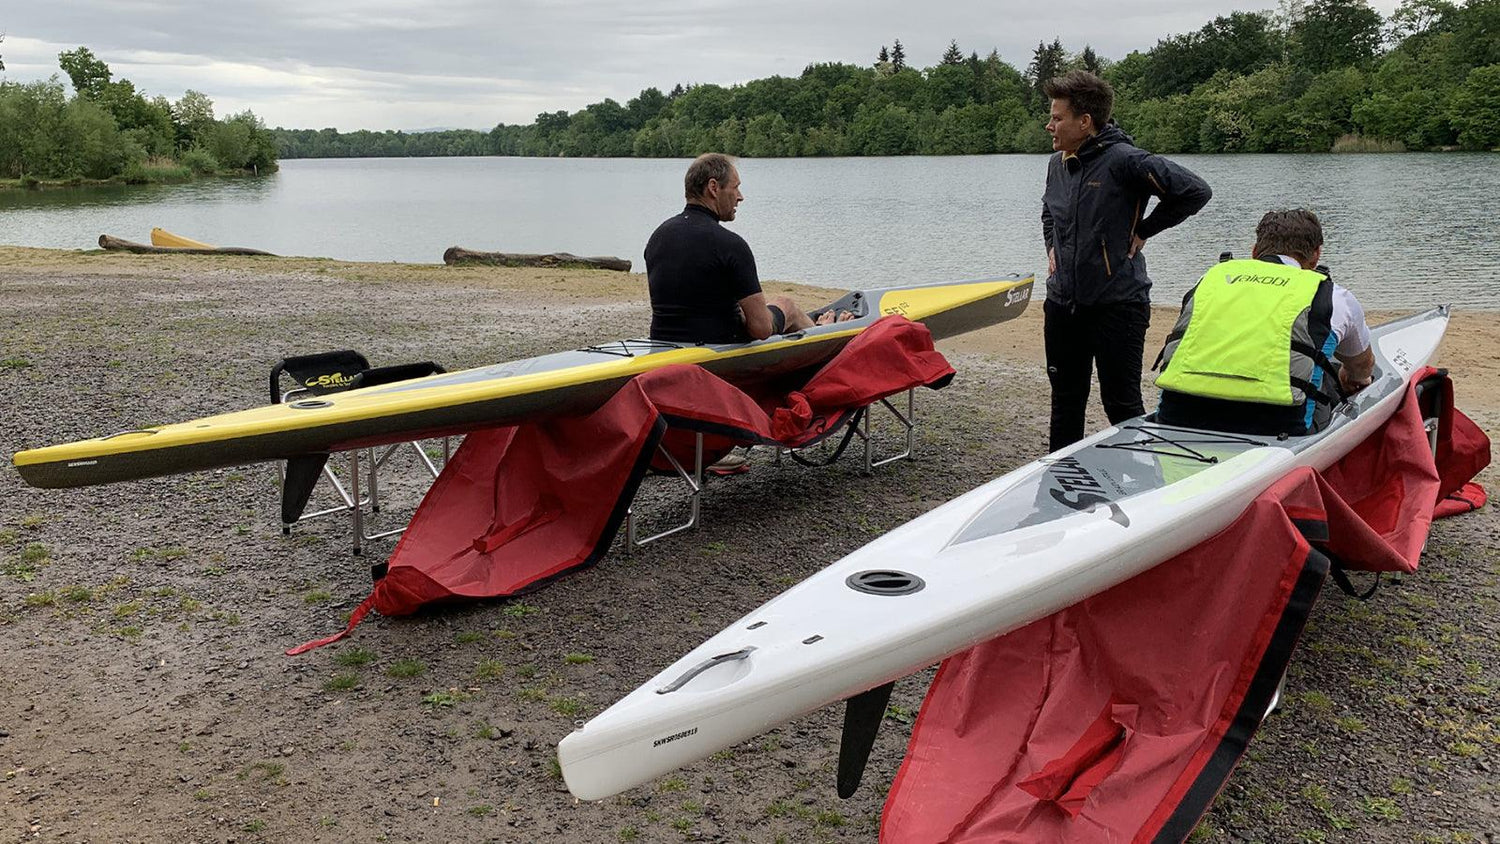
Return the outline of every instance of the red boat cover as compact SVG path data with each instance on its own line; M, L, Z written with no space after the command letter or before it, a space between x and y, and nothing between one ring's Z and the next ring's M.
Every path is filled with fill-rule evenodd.
M1489 442L1480 429L1453 409L1446 377L1440 398L1444 420L1436 465L1412 389L1393 420L1323 475L1303 467L1263 493L1234 524L1199 546L1099 595L944 661L930 689L885 807L880 840L891 844L948 842L1179 841L1189 834L1236 764L1269 705L1333 557L1350 568L1378 571L1414 571L1436 504L1489 462Z
M798 389L759 400L697 366L668 366L635 377L600 409L588 415L470 433L422 501L369 597L357 608L344 632L290 649L288 655L301 653L347 636L371 608L389 616L408 614L433 601L507 596L538 588L550 579L597 561L609 546L667 428L709 432L716 444L757 443L801 447L833 432L861 407L915 386L944 387L955 372L934 346L927 327L895 315L882 318L857 336Z

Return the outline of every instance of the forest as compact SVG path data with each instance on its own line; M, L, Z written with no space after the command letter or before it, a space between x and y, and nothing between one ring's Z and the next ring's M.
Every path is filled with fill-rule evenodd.
M272 130L282 158L466 155L689 157L710 150L746 157L1022 153L1049 152L1043 82L1072 68L1084 68L1107 78L1116 90L1116 119L1141 147L1164 153L1486 150L1500 147L1500 0L1404 0L1388 19L1363 0L1285 0L1275 12L1238 12L1215 18L1193 32L1168 36L1115 62L1099 57L1087 44L1075 54L1058 39L1038 43L1024 71L1004 62L995 50L965 53L955 40L931 67L913 67L899 40L872 51L872 64L811 63L796 77L773 76L730 86L679 83L666 92L650 87L622 104L609 98L574 112L543 112L530 124L427 133Z
M31 188L44 183L122 182L131 184L187 180L199 175L272 172L277 168L276 142L272 134L250 110L217 119L210 97L190 89L174 103L159 95L150 98L127 79L115 79L110 69L85 46L59 53L59 65L71 83L73 95L55 74L51 79L27 83L0 82L0 181Z

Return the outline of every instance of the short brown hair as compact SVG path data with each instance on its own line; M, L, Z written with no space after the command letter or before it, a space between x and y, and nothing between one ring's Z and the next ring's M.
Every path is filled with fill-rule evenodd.
M1083 70L1072 70L1062 76L1047 80L1043 85L1043 92L1050 99L1065 99L1075 115L1091 114L1096 129L1102 129L1109 121L1112 115L1114 92L1109 83L1095 75Z
M716 180L722 185L726 183L734 169L733 161L729 156L719 153L704 153L695 159L688 169L684 179L685 197L690 200L699 198L704 194L710 180Z
M1324 242L1322 227L1318 217L1313 212L1303 209L1269 211L1261 218L1256 230L1256 242L1251 254L1256 257L1283 254L1296 258L1304 266L1312 262L1313 257Z

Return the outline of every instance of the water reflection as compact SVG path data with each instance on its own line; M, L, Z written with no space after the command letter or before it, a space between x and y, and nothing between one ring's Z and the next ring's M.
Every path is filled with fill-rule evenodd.
M168 203L236 202L253 201L275 189L275 175L237 179L216 179L180 184L152 185L115 185L39 190L0 190L0 211L61 208L82 209L121 205L154 205Z
M92 249L101 232L142 241L155 225L213 244L253 246L284 255L436 263L447 246L518 252L564 251L625 256L642 269L641 250L654 225L681 207L684 160L451 158L287 161L275 176L159 186L90 188L36 192L0 191L0 244ZM1341 281L1355 288L1370 308L1414 308L1445 300L1463 307L1497 308L1491 288L1500 274L1500 217L1492 198L1500 193L1500 154L1408 154L1404 155L1230 155L1176 157L1214 185L1215 198L1199 216L1149 242L1146 253L1158 303L1174 302L1224 248L1247 254L1260 213L1275 207L1309 207L1323 216L1328 237L1325 258ZM746 200L732 227L751 242L762 277L844 287L1045 270L1039 202L1046 167L1043 156L936 157L742 160Z

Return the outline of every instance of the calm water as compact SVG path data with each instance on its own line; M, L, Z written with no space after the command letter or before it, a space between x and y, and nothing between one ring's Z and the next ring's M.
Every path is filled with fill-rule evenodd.
M272 177L166 186L0 193L0 244L91 249L101 232L145 242L153 225L219 245L253 246L281 254L364 260L437 263L451 244L489 251L576 253L628 257L642 270L642 247L655 225L680 207L684 160L488 158L292 160ZM1267 208L1306 206L1323 216L1328 239L1324 260L1371 307L1412 308L1445 301L1471 308L1500 309L1500 154L1185 156L1176 158L1212 183L1215 198L1200 215L1152 240L1146 252L1159 303L1173 302L1225 248L1247 255L1255 222ZM845 287L1045 270L1038 212L1046 159L1040 156L986 156L762 160L741 161L746 199L732 228L749 239L763 277Z

